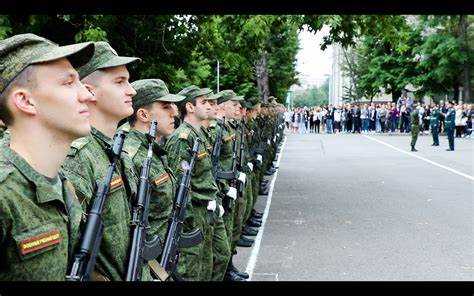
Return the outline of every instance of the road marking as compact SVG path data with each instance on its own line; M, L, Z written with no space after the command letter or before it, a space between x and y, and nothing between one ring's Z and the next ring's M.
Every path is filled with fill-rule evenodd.
M279 170L278 168L270 184L269 193L267 198L266 205L262 219L262 223L255 240L255 243L250 256L246 269L246 273L248 273L249 277L248 281L251 281L253 275L254 269L256 265L260 247L264 231L265 225L268 215L273 193L275 182L278 175ZM283 142L281 148L277 161L276 166L279 167L280 162L283 152L284 147L286 143L287 138L286 136Z
M392 145L382 141L366 135L362 135L365 137L369 139L391 148L395 150L405 154L419 159L431 164L449 171L458 175L466 178L472 181L474 181L474 177L451 168L440 164L423 157L403 150L396 147Z

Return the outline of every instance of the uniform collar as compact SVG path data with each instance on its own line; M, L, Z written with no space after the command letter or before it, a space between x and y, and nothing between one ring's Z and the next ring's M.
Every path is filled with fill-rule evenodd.
M19 155L9 147L6 145L2 148L4 157L29 181L35 185L36 197L38 203L46 203L54 200L58 200L62 203L64 203L62 196L58 196L57 192L54 191L52 184L45 176L39 173L26 162L26 160Z
M129 138L133 140L148 149L148 142L147 135L144 133L135 129L131 129L127 136L127 138ZM153 145L153 149L154 153L158 156L162 156L167 154L167 153L163 148L162 149L158 143L154 142Z
M113 142L111 138L110 138L94 127L91 127L91 134L92 136L99 144L104 150L105 151L110 148L113 144Z

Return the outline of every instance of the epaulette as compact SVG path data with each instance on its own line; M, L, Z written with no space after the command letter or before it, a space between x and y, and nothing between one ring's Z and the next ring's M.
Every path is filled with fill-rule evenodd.
M190 133L190 130L188 129L180 132L178 137L181 139L187 139Z
M89 143L91 138L88 136L84 137L83 137L76 140L71 143L71 148L69 151L68 156L73 156L87 144Z
M0 183L4 181L8 176L9 175L14 171L14 167L11 165L6 164L8 163L0 163Z

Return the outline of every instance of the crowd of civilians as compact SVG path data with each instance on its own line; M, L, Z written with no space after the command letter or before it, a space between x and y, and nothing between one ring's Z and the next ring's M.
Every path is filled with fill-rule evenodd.
M409 133L411 129L410 114L413 110L413 99L401 97L396 103L381 103L383 104L369 103L360 104L354 103L349 103L334 106L330 104L326 106L305 107L290 109L285 112L285 121L286 127L294 133L389 133ZM464 104L461 102L454 105L455 112L456 137L470 137L472 132L474 108L474 104ZM439 104L419 104L418 109L420 121L420 133L425 134L430 132L430 114L434 107L441 111L440 132L444 132L444 117L448 110L447 105L441 101Z

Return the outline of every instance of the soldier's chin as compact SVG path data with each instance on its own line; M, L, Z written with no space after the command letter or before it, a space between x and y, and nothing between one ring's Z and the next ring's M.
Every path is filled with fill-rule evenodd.
M91 125L88 123L84 124L76 125L73 130L70 131L71 137L71 138L75 140L76 139L87 136L90 134L91 129Z

